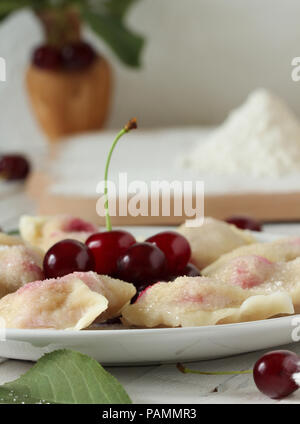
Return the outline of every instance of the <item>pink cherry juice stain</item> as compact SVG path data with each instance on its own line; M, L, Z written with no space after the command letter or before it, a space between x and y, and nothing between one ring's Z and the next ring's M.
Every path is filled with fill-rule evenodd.
M69 220L63 225L62 231L69 232L94 232L98 231L97 227L93 224L85 221L79 218L73 218Z
M231 264L232 269L231 282L232 284L237 285L245 289L248 289L259 285L263 283L273 270L273 263L267 259L261 256L255 255L248 255L250 256L240 257L235 259Z

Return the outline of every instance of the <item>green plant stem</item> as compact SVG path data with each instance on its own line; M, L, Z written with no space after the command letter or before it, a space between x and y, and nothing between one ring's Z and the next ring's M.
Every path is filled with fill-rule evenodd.
M206 372L197 370L193 370L186 367L184 367L184 365L180 363L179 362L176 366L179 371L183 373L197 374L204 375L229 375L248 374L253 373L253 371L252 370L234 371L228 371L210 372Z
M104 181L104 193L105 201L104 205L105 211L106 227L107 231L111 231L112 229L111 221L109 213L108 188L108 173L112 155L115 148L120 138L125 134L131 130L137 128L137 123L135 118L133 118L133 119L129 121L117 135L110 149L107 159L105 168Z

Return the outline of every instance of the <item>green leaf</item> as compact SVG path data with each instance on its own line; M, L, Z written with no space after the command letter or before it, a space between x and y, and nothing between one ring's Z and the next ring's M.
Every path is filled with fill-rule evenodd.
M39 10L44 8L55 7L62 7L67 5L71 5L74 3L86 3L87 0L57 0L54 2L51 0L0 0L0 21L5 18L11 13L23 8L28 7L34 10Z
M32 0L0 0L0 20L1 20L5 18L11 13L17 10L27 6L32 6L32 5L34 1Z
M108 12L109 13L120 19L122 19L127 11L133 4L137 2L137 0L106 0L103 2L104 6Z
M11 13L24 8L28 7L35 10L50 6L49 5L49 0L0 0L0 21L5 18Z
M7 383L0 387L0 403L50 403L83 404L130 404L131 400L124 389L118 381L110 374L95 360L81 353L69 350L57 350L43 356L29 371L13 382Z
M82 17L95 33L102 38L111 48L124 64L134 67L139 67L141 53L144 43L143 37L135 33L127 28L123 21L124 16L129 7L138 0L102 0L97 2L86 0L62 0L54 2L50 0L0 0L0 21L5 18L11 13L19 9L26 7L31 7L34 11L49 7L61 7L69 5L76 5L81 11Z
M144 42L143 37L130 31L119 18L112 15L99 13L84 8L82 11L82 17L96 34L102 38L112 49L119 58L126 64L133 67L140 67L140 57Z

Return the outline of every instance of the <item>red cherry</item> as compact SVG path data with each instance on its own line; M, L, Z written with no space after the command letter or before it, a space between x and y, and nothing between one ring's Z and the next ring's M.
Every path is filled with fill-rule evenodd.
M94 271L94 259L92 253L86 245L78 241L70 239L66 239L54 244L47 252L44 258L43 264L44 274L46 278L57 278L77 271L81 272Z
M7 180L21 180L25 179L28 175L30 171L30 165L28 160L24 156L16 154L8 154L0 156L0 176Z
M118 277L123 280L134 284L137 288L142 285L154 283L161 279L163 280L166 272L166 258L164 253L156 246L147 242L135 243L118 259Z
M262 231L262 224L258 221L246 216L232 216L224 220L228 223L236 226L237 228L245 230L258 231Z
M63 65L65 69L70 70L82 70L90 66L96 57L96 53L94 49L88 43L83 41L78 41L80 42L71 43L64 46L62 50L62 55Z
M59 69L61 67L62 63L62 59L60 51L56 47L48 45L41 45L34 50L32 58L32 63L36 66L42 69L50 70L54 71Z
M181 277L182 276L194 277L201 276L201 274L198 268L194 265L190 263L187 264L187 265L181 273Z
M174 281L176 278L184 276L191 277L196 277L201 276L201 274L198 268L194 265L190 263L187 264L187 265L180 274L174 275L173 274L167 275L166 280L167 281Z
M109 275L114 276L117 271L117 262L119 257L132 245L137 242L135 239L129 232L114 230L100 233L96 233L92 235L86 240L86 244L92 253L95 263L95 271L99 274Z
M293 374L299 371L298 362L299 364L299 358L295 353L285 350L278 350L276 351L272 351L262 356L256 363L253 370L253 375L255 383L259 390L270 398L279 399L287 396L297 390L298 386L293 378Z
M152 243L156 245L159 249L163 251L166 257L168 273L175 275L180 274L189 262L191 255L191 249L189 243L186 238L178 233L170 231L166 231L157 234L147 239L146 242Z

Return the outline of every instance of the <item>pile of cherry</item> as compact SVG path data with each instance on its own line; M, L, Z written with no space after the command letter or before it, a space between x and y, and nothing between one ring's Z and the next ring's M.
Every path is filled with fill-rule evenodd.
M178 233L170 231L161 232L149 238L144 242L139 242L127 231L114 230L92 234L84 244L78 241L69 239L58 242L49 249L44 258L44 272L46 278L56 278L77 271L94 271L99 274L111 276L134 284L139 292L147 286L160 281L171 281L180 276L199 276L200 272L193 264L189 263L191 256L191 249L187 239Z
M46 278L56 278L77 271L94 271L99 274L111 276L134 284L138 293L147 287L159 281L171 281L180 276L201 276L200 271L191 262L191 248L186 238L177 232L171 231L164 231L149 238L144 242L137 242L133 235L126 231L118 230L112 230L92 234L84 244L78 241L69 239L63 240L52 246L45 255L43 267ZM257 231L259 223L247 217L232 217L227 220L241 228L245 229L256 225Z
M77 41L62 46L61 48L47 44L44 44L36 48L33 53L32 59L32 63L39 68L46 70L56 71L60 70L73 71L79 71L85 69L91 65L97 56L96 52L90 44L84 41Z

